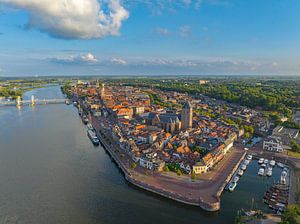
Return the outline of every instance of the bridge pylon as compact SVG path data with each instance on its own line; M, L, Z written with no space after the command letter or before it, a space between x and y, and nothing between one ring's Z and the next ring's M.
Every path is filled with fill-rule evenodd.
M21 107L21 96L17 96L16 101L16 105L17 107Z
M35 104L35 98L33 94L31 97L31 105L34 106Z

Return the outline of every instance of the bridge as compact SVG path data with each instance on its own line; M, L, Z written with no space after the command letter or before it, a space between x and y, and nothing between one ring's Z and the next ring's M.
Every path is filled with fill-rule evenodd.
M18 96L16 100L12 101L0 101L0 106L15 106L20 107L23 105L30 105L32 106L44 104L64 104L70 102L66 99L36 99L34 95L32 95L30 100L22 100L20 96Z

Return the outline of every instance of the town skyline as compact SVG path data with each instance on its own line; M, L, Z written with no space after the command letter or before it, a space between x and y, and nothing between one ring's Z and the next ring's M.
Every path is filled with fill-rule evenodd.
M300 20L297 15L300 7L300 3L294 0L269 2L263 1L249 1L245 2L235 1L207 0L133 1L103 1L91 0L85 1L73 0L64 5L62 1L38 1L32 0L24 2L17 0L0 0L0 76L33 76L100 75L155 75L300 75L300 69L299 60L300 56L299 31Z

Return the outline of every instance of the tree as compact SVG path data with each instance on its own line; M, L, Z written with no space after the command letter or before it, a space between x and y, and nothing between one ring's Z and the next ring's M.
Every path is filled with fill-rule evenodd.
M195 180L194 179L196 178L194 170L191 174L191 179Z
M282 218L282 222L281 223L291 224L295 224L300 223L300 207L298 205L294 204L295 205L288 205L286 209L282 215L281 220Z
M168 165L164 166L164 171L169 172L170 171Z
M133 162L131 165L131 168L135 169L137 166L137 164Z
M250 133L248 132L247 131L244 135L245 138L249 138L250 137Z
M296 152L300 152L300 146L296 141L292 140L291 143L291 147L292 151Z
M178 169L176 173L177 173L178 176L182 175L182 173L180 169Z

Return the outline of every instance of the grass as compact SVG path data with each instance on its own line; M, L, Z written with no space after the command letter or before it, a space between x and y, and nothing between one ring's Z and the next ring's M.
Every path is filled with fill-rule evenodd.
M288 155L295 158L300 158L300 153L291 151L288 151Z

